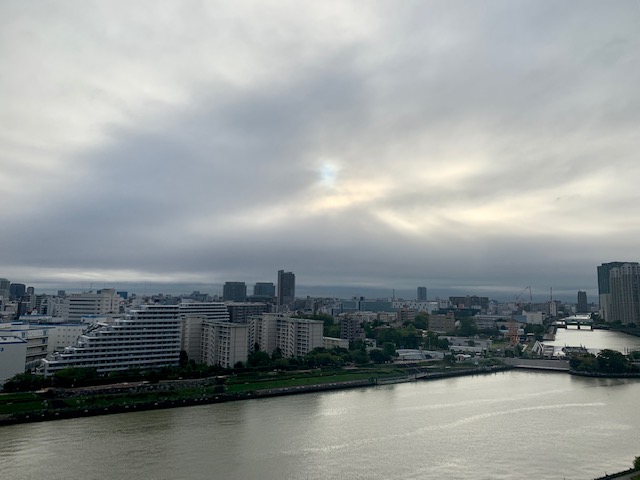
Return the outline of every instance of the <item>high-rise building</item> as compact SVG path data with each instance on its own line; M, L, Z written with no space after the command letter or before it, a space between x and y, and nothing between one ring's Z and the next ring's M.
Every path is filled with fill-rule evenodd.
M577 313L588 313L589 309L588 310L587 293L584 291L578 291L577 298Z
M20 300L26 293L26 286L25 284L17 283L11 283L10 286L10 296L11 300Z
M637 263L629 263L611 269L609 281L611 305L609 317L607 321L612 322L619 321L623 324L636 323L640 323L640 265Z
M225 368L230 368L239 362L246 362L248 358L248 325L228 322L205 321L203 325L202 338L202 353L201 362L210 365L219 365Z
M0 296L6 305L10 298L10 286L11 284L9 280L5 278L0 278Z
M618 261L605 263L597 267L599 303L600 316L607 322L611 321L611 308L610 275L611 269L621 267L626 264L634 265L638 265L638 262L621 262Z
M291 304L295 299L295 277L294 273L290 272L286 272L283 270L278 270L277 295L277 303L279 306Z
M226 282L223 287L223 300L226 301L238 302L242 302L246 301L246 296L247 291L245 282Z
M254 286L252 300L255 301L263 301L272 302L276 296L276 289L274 284L270 282L257 282Z
M229 313L224 303L220 302L184 302L176 306L165 306L175 310L175 315L179 317L182 321L182 336L181 347L187 354L188 358L198 362L202 362L203 350L205 346L203 345L204 325L205 322L229 322Z
M420 301L426 301L427 299L427 288L424 286L421 286L417 287L417 300Z

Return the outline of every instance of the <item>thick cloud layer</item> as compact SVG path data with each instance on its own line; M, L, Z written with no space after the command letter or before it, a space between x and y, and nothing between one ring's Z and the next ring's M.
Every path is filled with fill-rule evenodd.
M229 280L274 281L276 269L295 270L299 284L413 288L418 285L470 293L519 291L528 284L546 295L549 287L569 293L581 288L595 294L595 265L612 260L638 260L640 144L640 10L635 2L549 2L537 1L381 2L364 6L359 2L35 2L5 1L0 7L0 189L4 202L0 276L33 283L100 280L108 283L148 281L219 283Z

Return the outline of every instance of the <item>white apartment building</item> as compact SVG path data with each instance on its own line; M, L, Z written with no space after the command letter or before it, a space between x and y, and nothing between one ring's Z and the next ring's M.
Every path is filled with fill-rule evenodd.
M98 322L89 327L78 339L74 345L66 347L63 351L51 354L42 360L44 375L49 376L62 369L71 367L96 368L99 373L104 373L132 368L148 369L178 365L181 347L181 319L177 317L175 306L164 306L150 305L138 310L134 310L123 318L115 318L108 322Z
M27 346L27 341L21 338L11 335L6 335L0 334L0 391L8 379L20 373L24 373L25 369Z
M418 312L423 312L430 313L438 308L437 302L432 301L408 300L395 300L392 304L394 309L409 308L416 310Z
M305 355L315 348L322 347L323 322L305 319L293 318L284 314L270 313L251 317L249 321L248 340L249 349L252 350L257 342L261 350L270 354L277 348L281 349L283 357L300 357Z
M101 316L118 314L121 300L121 297L117 295L115 289L103 289L95 293L88 292L77 294L72 294L63 299L58 308L58 315L68 321L78 321L84 316Z
M248 358L248 325L228 322L206 321L203 323L202 338L202 351L201 362L210 365L219 365L226 368L231 368L238 362L246 362Z
M68 346L74 345L79 337L81 335L89 328L90 324L86 323L76 323L66 324L57 324L47 325L49 329L48 353L52 353L55 351L61 351ZM105 321L107 320L104 316L101 320Z
M222 302L184 302L176 306L176 315L182 320L182 337L181 348L186 351L188 358L199 362L203 362L203 324L205 321L214 322L229 322L229 313L226 305Z
M26 351L25 362L23 366L23 371L33 369L39 366L41 359L47 356L48 344L48 338L50 327L41 325L18 322L0 324L0 335L15 336L27 342Z

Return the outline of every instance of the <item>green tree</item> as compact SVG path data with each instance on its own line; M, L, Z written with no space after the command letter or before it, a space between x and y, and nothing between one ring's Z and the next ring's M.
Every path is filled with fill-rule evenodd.
M633 464L633 468L636 470L640 470L640 456L639 456L637 457L636 457Z
M462 317L460 320L459 334L462 336L475 336L477 333L477 328L475 322L472 318L468 317Z
M429 315L425 312L420 312L416 314L414 322L413 322L416 328L426 330L428 327L428 321Z
M577 371L590 372L594 372L598 371L599 366L595 355L589 353L589 354L572 357L569 362L570 368Z
M369 362L370 360L368 353L364 350L356 349L358 350L351 350L350 352L352 361L357 364L364 364Z
M17 374L10 378L5 382L3 387L5 392L34 391L50 385L50 381L41 375L35 375L28 372Z
M456 363L456 359L454 355L450 354L446 355L445 355L443 359L443 363L446 365L453 365Z
M623 373L630 370L630 365L628 359L620 352L609 349L604 349L599 352L597 356L597 360L599 368L599 371L607 373Z
M85 386L93 384L99 376L95 368L67 368L56 372L53 376L54 380L53 381L55 385L62 387L74 387Z
M271 365L271 358L268 353L258 350L253 352L248 356L247 365L251 367L266 366Z
M323 328L323 336L327 337L336 338L340 338L340 325L336 324L337 325L328 325L330 326L325 325Z
M186 367L189 361L188 355L186 351L184 350L180 350L179 362L179 366L182 368Z
M397 356L396 347L395 349L395 344L391 342L386 342L383 344L383 348L382 350L385 355L390 359L393 357Z
M390 360L390 357L383 352L382 350L378 349L372 349L369 353L369 355L372 361L377 364L384 363Z

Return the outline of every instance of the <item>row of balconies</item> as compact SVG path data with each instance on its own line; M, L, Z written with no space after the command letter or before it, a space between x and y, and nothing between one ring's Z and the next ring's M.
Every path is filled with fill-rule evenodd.
M78 356L66 357L62 356L44 360L46 361L44 362L51 365L66 364L76 364L96 363L125 362L130 362L148 359L179 358L179 352L159 352L161 353L151 354L146 353L142 356L139 352L137 355L132 354L126 355L113 355L104 357L96 356Z

